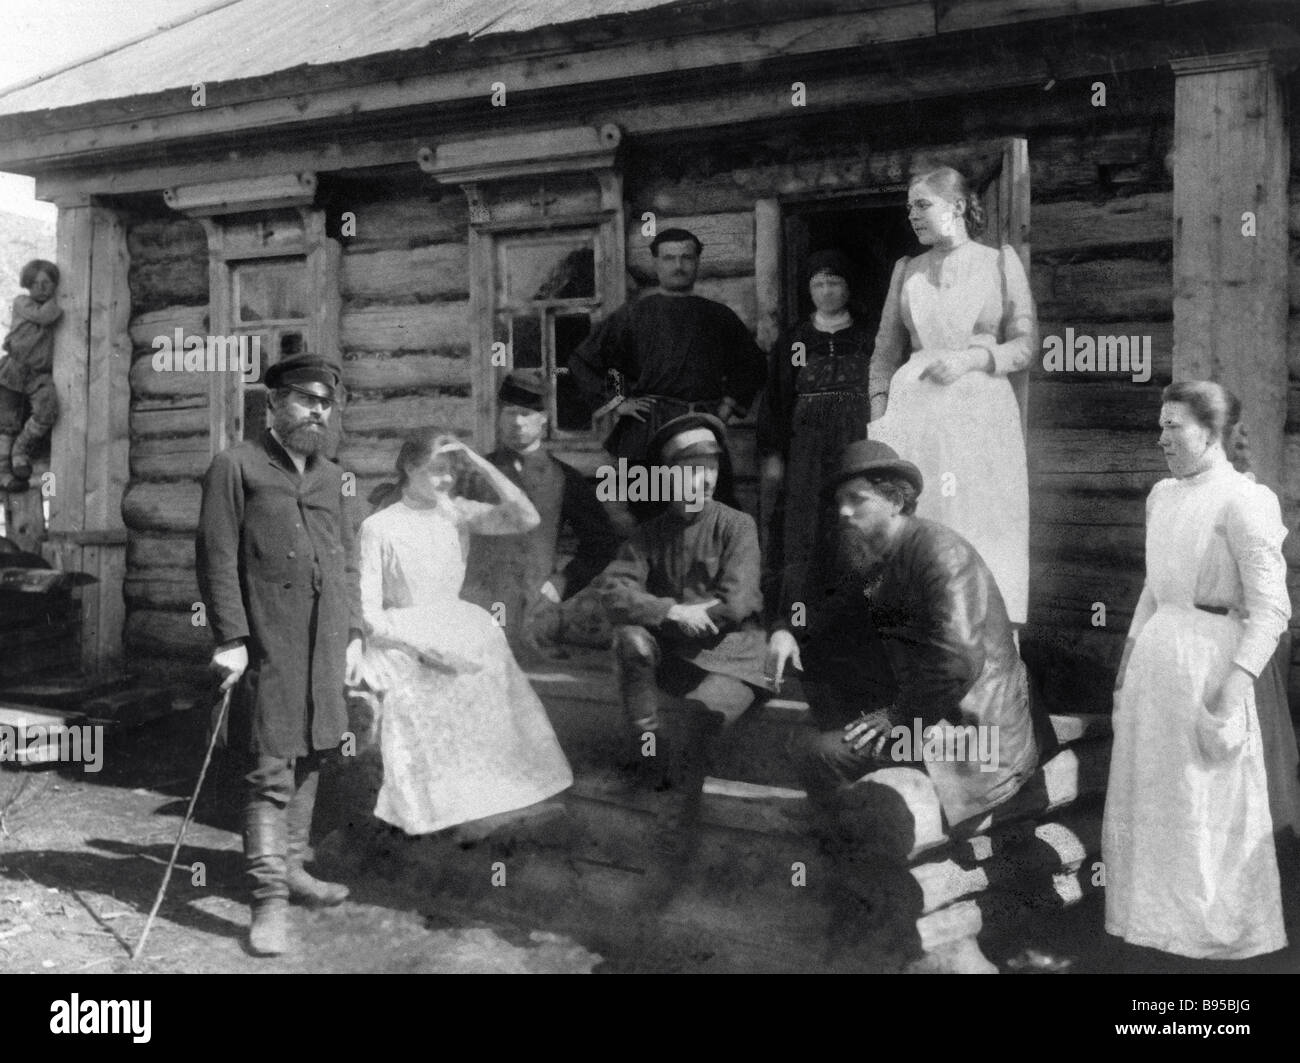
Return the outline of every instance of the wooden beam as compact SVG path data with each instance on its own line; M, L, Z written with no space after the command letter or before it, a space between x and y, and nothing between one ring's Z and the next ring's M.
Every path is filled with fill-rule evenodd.
M1216 379L1234 391L1243 402L1243 419L1249 432L1254 470L1261 481L1280 492L1283 480L1283 440L1287 403L1288 233L1288 191L1290 149L1280 73L1268 51L1250 51L1175 62L1174 223L1174 380Z
M504 81L512 94L511 119L522 129L553 125L562 111L598 125L615 122L632 134L773 118L790 112L792 77L808 85L807 114L847 104L909 102L918 98L968 93L973 84L987 90L1097 74L1103 53L1105 73L1161 66L1173 57L1204 51L1204 26L1161 19L1158 13L1123 24L1076 25L1068 47L1044 46L1041 30L1029 24L999 31L995 47L981 47L958 36L943 35L941 48L934 45L934 14L930 3L910 3L874 11L782 23L757 31L745 29L506 61L491 66L489 75L480 67L218 106L39 134L0 119L0 168L28 172L81 162L99 166L107 153L153 151L166 142L172 150L184 141L210 154L213 141L240 135L240 148L221 163L244 175L269 172L256 167L258 151L249 151L249 137L262 133L259 151L316 125L368 134L358 123L403 118L403 126L429 122L430 108L437 107L441 120L435 130L487 128L491 82ZM1278 27L1226 26L1223 38L1241 44L1278 37ZM636 78L657 78L660 101L651 109L636 106L648 93ZM888 53L875 46L907 42L931 54ZM721 98L716 91L722 69L735 72L734 88ZM329 157L307 153L317 171L331 169ZM827 75L826 54L838 56L837 76ZM642 120L635 124L619 121L627 111L637 111ZM543 102L546 96L567 94L570 102ZM189 169L187 180L204 179L199 167ZM612 101L604 109L592 111L592 100ZM694 100L685 99L687 85L697 86Z

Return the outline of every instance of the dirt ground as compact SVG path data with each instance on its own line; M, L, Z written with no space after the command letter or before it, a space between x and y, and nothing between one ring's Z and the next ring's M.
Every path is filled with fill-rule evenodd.
M454 921L422 908L417 897L399 896L381 880L352 882L353 896L340 907L319 912L293 907L291 925L299 947L292 954L272 959L252 957L243 946L249 916L242 883L242 857L230 781L218 768L190 826L164 901L139 962L130 959L163 875L202 757L189 717L177 717L110 740L101 773L83 773L78 765L36 768L0 764L0 971L15 973L287 973L291 972L488 973L589 973L602 959L564 936L501 925L487 926Z
M138 730L109 736L101 773L84 773L78 765L26 769L0 762L0 972L175 973L615 973L660 968L641 955L602 956L567 936L496 921L489 925L448 915L407 881L403 886L378 871L347 877L353 896L337 909L291 909L296 951L275 960L250 956L244 948L248 911L242 878L237 781L216 761L143 956L138 962L130 959L162 877L202 759L201 724L193 715L179 714ZM1069 962L1060 973L1298 973L1300 967L1300 860L1294 853L1283 868L1292 946L1280 953L1239 964L1193 963L1122 945L1104 933L1101 896L1064 911L1043 912L1002 939L980 942L986 954L1005 973L1041 973L1022 964L1028 947ZM329 812L325 788L318 812Z

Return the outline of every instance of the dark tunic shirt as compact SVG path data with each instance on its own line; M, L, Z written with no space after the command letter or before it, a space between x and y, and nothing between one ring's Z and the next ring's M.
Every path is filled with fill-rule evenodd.
M615 369L623 375L627 397L657 395L688 402L717 401L729 395L745 410L763 385L766 370L765 356L736 314L723 304L695 295L648 294L615 310L571 356L570 366L574 380L594 410L605 400L606 370Z
M768 686L764 677L766 641L760 618L762 601L759 589L760 552L756 523L746 514L710 499L699 512L682 518L669 511L641 525L600 578L605 607L611 623L643 626L654 631L665 654L685 660L706 671L731 676L760 687ZM673 605L703 602L717 598L720 603L708 610L719 634L693 638L665 619Z

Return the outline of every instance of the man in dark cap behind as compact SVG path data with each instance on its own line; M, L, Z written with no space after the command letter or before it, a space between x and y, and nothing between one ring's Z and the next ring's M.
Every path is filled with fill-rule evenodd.
M948 823L954 826L1003 802L1018 791L1054 743L1049 719L1032 701L1003 600L988 567L969 543L944 525L913 516L923 482L918 468L878 441L864 440L848 444L830 481L842 535L848 538L863 571L845 572L841 587L809 630L802 654L790 629L776 630L769 643L769 670L778 689L787 663L805 671L802 684L819 732L799 757L810 800L829 812L864 774L880 766L921 762L933 782ZM937 737L917 750L932 727Z
M607 398L607 371L616 369L624 382L624 392L615 409L618 420L604 445L614 457L644 463L650 439L665 422L689 412L712 412L725 423L743 416L765 381L767 359L739 318L726 306L693 293L702 246L697 237L683 228L660 230L651 244L660 289L615 310L572 355L569 364L573 379L595 412Z
M273 427L216 455L205 477L196 552L199 587L217 646L211 663L224 676L223 690L233 686L227 743L232 752L247 755L244 845L254 901L249 949L260 956L287 952L287 905L290 897L315 905L339 904L347 895L346 887L317 880L304 869L322 754L338 748L348 724L344 698L345 677L354 677L360 660L362 628L354 525L345 499L343 470L321 454L340 381L339 369L319 357L301 353L277 363L265 373Z
M542 444L547 425L544 382L535 371L517 370L504 379L498 391L498 447L487 459L526 493L542 518L537 528L518 535L472 537L462 598L492 612L498 604L505 609L500 619L517 657L526 658L538 653L544 614L555 612L561 603L582 590L613 558L619 538L605 507L597 500L595 489L575 468L553 457ZM574 557L562 567L557 564L559 535L566 524L576 538Z
M666 423L649 443L653 470L680 471L680 490L662 513L638 528L600 578L607 615L615 626L614 644L624 710L643 784L672 791L662 801L655 848L669 860L687 855L699 811L709 744L718 732L734 723L767 685L764 679L765 642L761 623L760 552L756 525L750 516L713 499L721 459L725 454L725 426L709 414L689 414ZM665 736L659 706L660 691L680 699L674 736Z

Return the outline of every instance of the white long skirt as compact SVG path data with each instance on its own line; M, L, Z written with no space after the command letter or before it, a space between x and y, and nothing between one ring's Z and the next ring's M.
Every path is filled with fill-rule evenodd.
M970 371L946 386L919 379L933 358L918 351L891 378L887 413L868 427L868 437L885 443L920 469L925 480L916 515L946 524L972 544L992 573L1013 624L1024 624L1027 618L1029 571L1028 549L1029 512L1027 460L1018 404L1008 378Z
M1107 930L1133 944L1193 958L1243 959L1287 946L1264 759L1253 689L1229 723L1244 738L1239 749L1225 761L1208 762L1200 752L1195 730L1207 693L1219 690L1240 637L1241 621L1185 606L1161 605L1143 628L1134 647L1113 717L1114 739L1103 827L1103 851Z
M406 648L390 642L367 650L367 670L372 684L383 690L380 725L383 780L374 815L414 835L533 805L569 787L574 779L543 706L510 652L504 633L484 610L464 602L449 602L430 610L408 609L390 611L394 633L402 637Z

